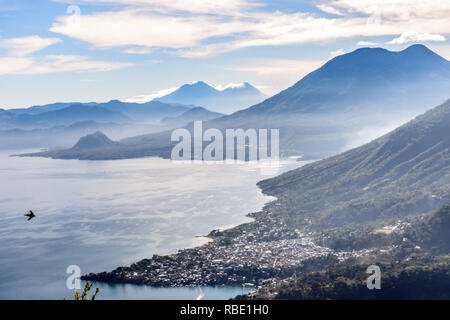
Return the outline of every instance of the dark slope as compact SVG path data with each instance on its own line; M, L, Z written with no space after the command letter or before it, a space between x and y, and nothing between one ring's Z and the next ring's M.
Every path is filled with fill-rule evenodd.
M435 212L422 218L419 222L414 223L407 231L405 236L413 242L417 244L422 248L430 251L435 254L450 254L450 203L447 203Z
M441 252L450 253L450 203L448 203L430 217L426 223L428 226L429 234L428 232L429 237L423 240L424 245L430 247L431 249L436 248Z
M297 280L288 282L279 287L273 289L276 300L425 300L429 299L446 300L450 299L450 261L448 257L443 257L443 259L435 261L421 259L405 262L386 264L379 265L382 271L381 282L381 290L368 290L366 284L368 275L366 271L369 265L337 266L323 272L308 273L300 276ZM254 297L254 299L267 299L268 294Z
M79 141L74 145L72 149L77 150L95 149L100 148L107 148L115 146L119 145L118 144L117 142L114 142L107 137L106 135L99 131L96 132L92 134L90 134L79 139Z
M421 217L411 224L401 233L396 236L391 233L392 244L404 252L415 252L405 258L404 254L399 255L371 258L371 261L376 261L382 272L381 290L367 290L366 284L368 264L361 265L350 263L336 266L332 266L325 271L305 274L295 281L291 281L277 288L269 289L277 299L450 299L450 232L450 202L436 211ZM252 298L261 299L265 298L264 294Z
M110 140L106 135L101 132L95 132L79 139L79 140L72 148L63 150L53 150L44 152L28 154L22 156L39 156L63 159L99 160L105 157L104 153L107 153L111 159L122 159L127 157L122 156L128 152L128 148L132 147L133 152L141 152L140 157L147 156L148 148L146 149L133 148L134 147ZM159 155L155 153L149 155L155 156Z
M124 139L118 142L114 142L110 144L93 148L76 148L75 146L69 149L57 150L51 150L42 152L23 154L19 156L46 157L58 159L69 159L92 160L111 160L137 158L151 156L169 158L171 151L171 146L166 143L162 136L166 137L169 133L163 132L158 134L153 134L149 137L143 140L139 137ZM83 137L79 139L81 141L87 137Z
M318 162L313 163L271 179L262 181L258 184L266 194L275 196L279 199L272 206L275 213L296 224L310 223L309 219L315 224L330 226L340 226L350 223L364 223L375 220L428 212L437 208L450 199L450 100L442 105L431 110L392 132L366 145Z

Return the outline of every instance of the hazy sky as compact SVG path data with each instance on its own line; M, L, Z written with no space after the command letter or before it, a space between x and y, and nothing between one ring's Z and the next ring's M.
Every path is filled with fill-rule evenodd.
M292 0L92 0L71 1L67 0L0 0L0 108L12 108L61 101L107 101L113 99L128 100L142 95L151 96L193 81L202 80L219 87L232 83L248 81L270 96L288 87L332 57L365 46L381 46L397 52L414 43L422 43L450 60L450 0L320 0L314 1Z

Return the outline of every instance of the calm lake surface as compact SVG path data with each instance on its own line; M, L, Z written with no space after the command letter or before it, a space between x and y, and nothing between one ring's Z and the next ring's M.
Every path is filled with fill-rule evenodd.
M264 204L273 199L262 195L256 185L257 181L270 177L262 174L256 164L176 164L169 160L154 158L108 161L87 161L8 157L12 152L1 151L0 159L0 299L57 299L70 298L74 292L66 288L66 270L69 265L78 265L83 273L106 271L158 254L174 253L179 249L191 247L207 242L207 238L197 238L216 228L225 229L251 220L244 215L261 209ZM99 284L102 291L98 299L195 299L201 291L197 288L156 288L134 285L115 285ZM207 287L203 289L204 299L227 299L243 292L241 287ZM292 158L281 162L280 173L305 164ZM37 217L29 222L23 215L32 209Z

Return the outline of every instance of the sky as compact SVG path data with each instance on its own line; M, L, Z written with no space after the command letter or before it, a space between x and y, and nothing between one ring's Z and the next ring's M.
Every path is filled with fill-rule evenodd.
M143 102L167 93L183 84L201 80L218 88L247 81L269 96L290 86L331 58L364 47L383 47L397 52L415 43L422 43L450 61L450 0L281 0L277 1L259 0L40 0L0 0L0 108L7 109L58 102L102 102L114 99Z

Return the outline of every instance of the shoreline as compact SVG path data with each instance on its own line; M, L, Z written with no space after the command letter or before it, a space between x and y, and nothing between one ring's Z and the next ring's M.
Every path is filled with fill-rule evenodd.
M276 197L264 193L262 189L258 185L259 180L256 184L259 194L264 197L271 198L266 202L265 202L260 210L256 212L247 212L244 217L248 218L249 221L233 225L226 225L212 230L206 235L198 235L193 238L199 240L199 243L187 248L177 250L177 252L162 255L154 254L152 258L159 257L173 257L185 251L200 250L207 248L211 245L214 245L215 241L221 238L222 234L232 233L237 230L245 226L253 224L257 221L255 216L263 211L266 206L278 200ZM103 281L95 277L96 279L91 278L94 273L90 273L81 277L82 280L91 280L108 284L127 284L148 285L148 284L138 281ZM230 282L220 283L211 283L196 285L182 285L181 287L212 286L232 286L241 285L245 283L249 284L249 282L235 281ZM179 285L150 285L152 287L180 287ZM144 258L136 263L149 260L148 258ZM96 275L101 274L105 274L105 272L100 273L95 273ZM120 269L125 267L119 267L114 270ZM220 232L220 236L216 234ZM134 262L131 266L136 264ZM241 280L245 280L245 278Z
M131 267L144 261L148 261L154 259L176 256L185 252L194 251L216 246L216 241L221 241L223 234L230 234L257 223L257 216L263 213L268 206L278 200L275 196L265 193L263 189L258 185L263 179L255 183L260 196L268 198L259 211L253 212L247 212L244 217L248 218L248 221L243 223L223 226L213 229L206 235L198 235L193 237L200 242L191 247L183 249L180 249L176 252L163 255L154 254L152 258L145 258L129 266ZM82 280L92 280L109 284L122 283L132 283L142 285L149 285L149 284L141 281L137 281L128 276L126 281L118 281L107 276L105 278L104 276L112 273L116 270L121 270L128 267L119 267L110 272L92 273L86 274L81 277ZM221 282L207 282L198 284L180 285L189 287L192 286L241 285L244 283L251 283L255 286L255 283L249 282L244 275L243 279ZM174 287L181 286L176 284L162 285L154 283L149 286L156 287ZM301 166L295 166L296 169ZM299 161L295 161L296 165ZM96 275L103 275L99 277Z
M249 218L247 222L233 225L226 229L216 228L211 230L208 235L198 235L193 238L198 240L197 245L171 253L163 255L154 254L151 258L145 258L128 266L121 266L109 272L83 274L82 279L108 283L131 283L142 284L158 287L229 285L248 283L258 285L277 277L286 277L300 271L303 267L303 261L310 260L308 265L321 264L330 259L330 249L314 245L312 238L312 233L302 234L279 221L271 215L271 208L277 203L278 198L261 188L260 182L270 177L265 177L255 183L260 196L266 197L268 201L264 203L260 211L246 212L245 217ZM302 165L293 158L293 166L287 168L277 175L298 168L311 162L306 160ZM279 256L274 252L283 251L300 251L298 254L288 254L279 261L273 256ZM263 254L264 258L260 259L255 253ZM284 268L288 265L292 267Z
M67 162L61 160L29 158L11 158L6 153L2 158L5 177L9 176L19 181L26 181L33 177L33 189L52 188L64 184L66 190L80 190L78 194L68 196L55 205L44 208L44 204L53 204L54 193L48 192L44 198L36 197L36 192L29 192L33 200L32 205L40 214L30 227L30 234L34 235L34 231L37 227L46 230L46 222L62 231L70 230L64 234L70 239L80 239L87 236L88 241L82 243L83 253L74 261L64 253L69 251L65 242L60 245L61 252L55 252L62 266L50 265L45 270L54 270L47 276L40 276L39 281L52 283L58 281L53 275L66 268L68 264L76 263L82 267L82 274L90 272L110 271L119 266L128 266L134 262L150 257L153 253L166 254L176 253L178 249L205 245L213 241L211 238L196 238L195 235L205 235L218 226L222 229L232 223L236 225L254 220L247 216L249 212L258 211L273 198L260 197L261 192L255 183L262 179L258 171L253 166L241 165L224 167L220 166L172 166L170 160L153 158L127 160L119 162L111 161L105 162L72 160ZM82 232L67 225L68 220L63 218L65 212L69 212L72 223L87 223ZM120 197L114 197L111 193L110 188L128 187ZM18 193L14 188L11 192L15 207L19 204ZM46 242L39 242L39 247L46 251ZM96 248L103 248L102 253L92 254ZM26 275L12 271L13 274L26 279ZM135 195L137 203L126 194ZM197 184L191 187L189 183L195 180ZM116 212L114 216L108 216L112 212ZM98 232L92 234L95 227ZM32 297L31 289L23 289L29 291ZM105 198L113 201L105 202ZM47 201L42 205L39 201ZM23 260L18 258L17 264ZM70 204L70 210L65 209Z
M246 214L252 221L223 230L214 229L206 236L199 236L198 238L208 239L208 243L191 248L179 250L175 253L161 256L156 254L151 258L143 259L127 267L119 267L110 272L92 273L83 275L81 279L107 283L130 283L155 287L189 287L235 285L251 284L255 289L262 285L272 282L277 278L288 278L296 274L312 268L320 268L323 264L337 263L341 260L345 260L348 253L337 253L326 247L322 247L315 244L314 240L315 232L304 233L290 228L274 218L271 214L270 209L278 199L274 198L267 202L260 211ZM267 194L258 186L260 193L266 196L272 196Z

